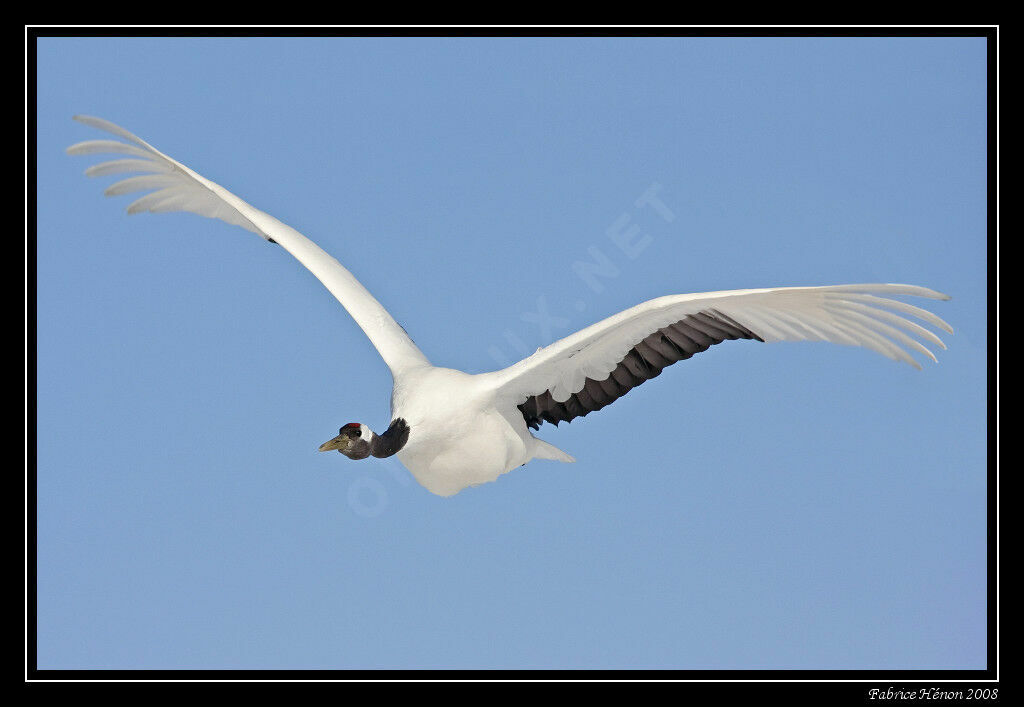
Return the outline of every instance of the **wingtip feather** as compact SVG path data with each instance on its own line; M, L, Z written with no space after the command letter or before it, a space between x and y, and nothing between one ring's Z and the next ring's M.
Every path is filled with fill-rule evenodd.
M98 117L81 114L76 114L71 117L75 121L104 131L118 136L128 140L136 144L145 146L145 143L135 135L114 123Z

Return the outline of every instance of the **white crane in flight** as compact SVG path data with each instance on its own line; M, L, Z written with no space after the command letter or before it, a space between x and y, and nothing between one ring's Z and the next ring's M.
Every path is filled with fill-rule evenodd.
M406 332L348 270L308 238L110 122L85 115L74 119L127 140L93 140L75 144L66 150L72 155L115 154L122 157L86 169L87 176L138 173L106 188L107 196L148 191L127 207L128 213L186 211L238 225L287 250L323 283L366 334L392 372L391 423L379 436L363 423L346 423L335 437L320 446L320 451L336 450L352 459L396 456L427 490L446 497L468 487L495 480L501 475L536 458L572 462L574 458L529 432L547 421L556 425L602 408L675 363L728 339L750 339L763 342L817 340L864 347L920 368L908 349L936 360L922 341L944 349L944 343L931 331L902 315L909 315L952 334L952 327L929 311L880 295L908 295L947 300L948 296L923 287L897 284L870 284L735 290L659 297L626 310L553 343L504 370L475 375L432 365Z

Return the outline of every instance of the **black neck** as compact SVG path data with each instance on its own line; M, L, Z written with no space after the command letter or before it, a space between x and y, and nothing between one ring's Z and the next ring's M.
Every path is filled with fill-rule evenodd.
M378 458L385 458L393 455L403 448L407 441L410 433L410 428L403 418L396 418L382 435L374 435L371 445L371 455Z

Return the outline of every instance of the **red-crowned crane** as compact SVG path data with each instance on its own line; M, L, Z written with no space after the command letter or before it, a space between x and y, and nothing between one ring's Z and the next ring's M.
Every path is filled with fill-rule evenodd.
M138 173L106 188L107 196L149 191L126 208L129 213L187 211L238 225L287 250L318 278L348 311L379 352L393 375L390 426L379 436L363 423L348 423L319 450L336 450L352 459L396 456L424 487L445 497L465 488L489 481L536 458L573 462L573 457L530 434L544 422L557 424L599 410L672 365L727 339L750 339L765 342L815 340L865 347L920 368L908 349L936 359L920 341L946 348L934 333L902 315L909 315L952 334L951 326L930 312L882 295L910 295L942 300L949 297L924 287L895 284L870 284L737 290L665 296L632 307L543 348L504 370L474 375L432 365L401 326L346 268L306 237L112 123L95 117L75 116L78 121L113 134L127 141L97 140L78 143L67 149L72 155L117 154L123 157L88 168L87 176Z

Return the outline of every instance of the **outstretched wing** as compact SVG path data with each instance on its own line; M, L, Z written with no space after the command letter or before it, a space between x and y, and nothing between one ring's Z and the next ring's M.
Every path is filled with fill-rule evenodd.
M952 327L934 314L904 302L877 295L908 295L949 300L948 296L923 287L893 284L864 284L835 286L738 290L660 297L619 313L544 348L508 368L489 374L497 395L518 405L527 423L536 429L543 421L558 423L601 409L677 361L684 360L726 339L752 339L765 342L786 341L825 341L868 348L894 360L921 367L908 350L936 358L918 339L944 349L945 345L934 333L902 315L910 315L952 334Z
M129 141L95 140L78 143L66 149L70 155L115 154L124 157L98 164L85 171L91 177L130 173L139 173L115 183L106 189L105 195L112 196L142 191L150 192L130 204L127 213L184 211L222 220L254 232L269 242L280 244L306 267L336 297L366 334L395 375L405 368L428 364L427 359L404 330L354 276L336 260L303 235L159 151L133 134L106 120L78 115L75 120L115 135Z

